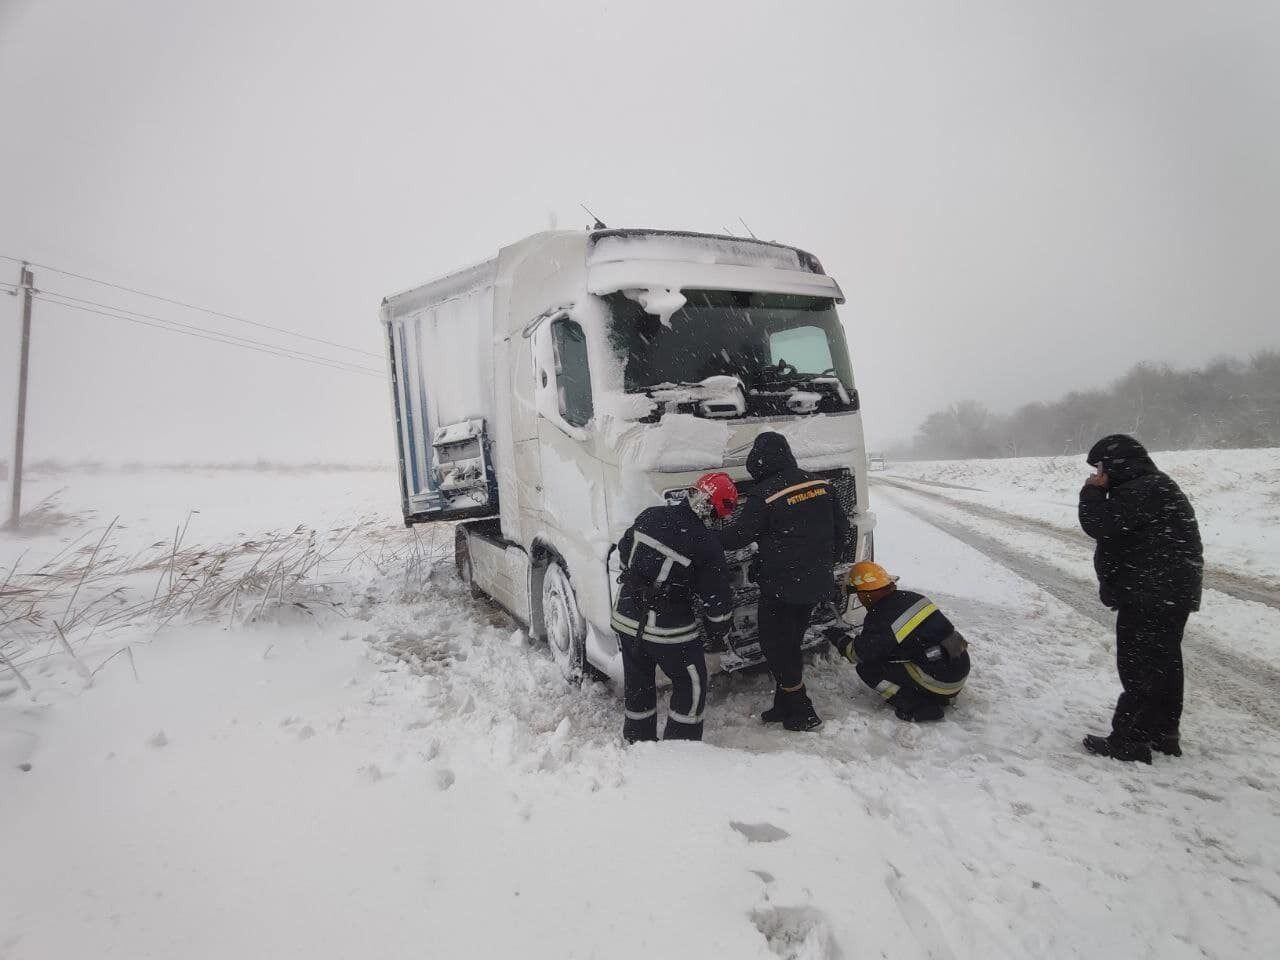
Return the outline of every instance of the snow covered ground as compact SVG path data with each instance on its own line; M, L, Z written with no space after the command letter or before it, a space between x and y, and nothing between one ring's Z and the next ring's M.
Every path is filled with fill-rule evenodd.
M452 578L447 536L400 529L393 473L375 472L104 472L40 479L28 502L61 488L58 512L84 521L0 541L0 563L23 570L91 549L113 516L126 528L110 537L120 555L158 556L195 507L182 547L225 558L214 573L192 574L190 617L160 606L93 630L95 606L68 635L92 685L53 637L7 641L32 690L0 672L0 958L101 957L795 957L1271 957L1280 931L1280 751L1273 696L1251 700L1230 671L1271 668L1257 637L1239 635L1251 615L1274 644L1273 609L1216 592L1194 621L1184 759L1124 766L1081 753L1080 734L1103 729L1117 688L1105 618L1069 587L1088 576L1088 553L1047 529L1013 524L888 483L873 488L879 557L911 586L931 592L971 639L976 671L947 723L923 728L900 724L839 660L819 657L808 676L825 727L815 735L790 735L757 723L769 686L761 675L717 678L704 744L619 745L620 703L607 685L567 686L546 654L502 614L467 597ZM229 568L302 523L333 549L286 593L274 574L251 618L211 599ZM1216 531L1224 516L1259 524L1275 493L1243 479L1220 502L1187 482L1210 542L1252 544L1250 576L1273 576L1278 548L1258 534ZM996 490L991 507L1072 499L1079 465L1060 493L993 482L991 469L914 477ZM169 591L164 562L141 573L91 576L74 610L121 585L122 595ZM295 569L296 555L281 551L276 570Z

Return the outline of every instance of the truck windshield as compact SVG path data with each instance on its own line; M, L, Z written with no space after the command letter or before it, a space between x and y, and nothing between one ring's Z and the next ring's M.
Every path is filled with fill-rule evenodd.
M853 387L844 335L831 298L758 292L683 290L686 304L670 316L669 324L621 292L605 296L611 312L611 342L624 363L624 383L626 392L644 392L653 387L697 383L715 375L737 376L748 391L791 386L796 389L817 378L836 378L847 391Z

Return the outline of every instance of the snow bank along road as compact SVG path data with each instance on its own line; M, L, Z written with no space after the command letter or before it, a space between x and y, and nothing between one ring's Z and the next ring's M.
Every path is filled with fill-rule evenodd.
M838 660L818 658L808 676L826 727L807 738L762 728L754 714L769 697L765 676L719 677L712 693L706 743L619 746L617 694L603 685L566 686L545 654L501 615L469 599L426 545L413 564L389 562L385 543L415 542L390 521L357 528L338 567L317 572L329 592L324 610L281 607L249 624L170 622L72 642L90 669L127 643L134 656L107 661L87 689L67 656L42 658L28 667L31 694L0 678L0 958L93 957L771 957L1271 957L1280 929L1280 750L1271 717L1225 689L1210 697L1199 660L1191 664L1186 757L1139 768L1083 755L1078 735L1104 726L1116 691L1110 630L1087 591L1088 554L1074 560L1065 541L1011 529L906 492L876 489L880 557L910 584L932 593L971 639L976 671L947 723L919 728L898 723ZM221 499L219 478L183 477L183 500L201 509L189 535L214 542L306 521L322 526L367 506L393 512L394 479L371 471L368 476L238 477L234 504ZM63 510L124 516L127 537L163 539L184 514L158 516L173 478L145 476L115 487L101 478L69 479ZM1276 611L1226 596L1192 622L1245 663L1267 663L1260 638L1221 630ZM43 541L0 543L7 565L19 549L50 549Z

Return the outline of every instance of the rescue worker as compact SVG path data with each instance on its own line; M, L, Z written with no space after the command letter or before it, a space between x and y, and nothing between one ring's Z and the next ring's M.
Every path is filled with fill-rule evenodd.
M725 550L738 550L755 541L759 546L757 583L759 587L758 624L761 648L775 683L773 705L761 713L762 722L781 722L788 731L814 731L822 722L806 692L803 679L802 644L815 605L832 600L836 587L831 570L850 535L848 519L833 488L826 481L800 470L785 437L773 431L756 436L745 466L756 485L736 521L719 532Z
M860 678L894 707L897 718L917 722L942 720L945 706L951 703L963 688L971 667L966 641L934 603L922 594L896 588L897 576L890 576L881 565L866 560L853 565L848 580L867 612L861 630L856 635L836 626L824 632L838 652L853 663Z
M1083 531L1096 541L1095 562L1102 604L1118 611L1116 623L1116 657L1122 687L1109 736L1088 735L1083 742L1089 752L1125 761L1151 762L1153 748L1167 755L1181 756L1179 731L1184 683L1181 642L1189 614L1200 607L1203 561L1202 546L1194 510L1176 482L1158 469L1141 443L1129 435L1117 434L1105 437L1091 448L1086 461L1097 469L1080 491L1079 520Z
M618 579L620 586L612 614L612 624L619 641L624 671L624 739L630 743L657 740L657 699L654 670L659 667L673 684L663 739L702 740L707 683L703 636L694 607L694 593L701 599L706 633L714 639L723 638L732 626L733 601L724 554L718 539L704 524L709 517L727 518L737 506L738 492L732 480L723 472L703 475L680 504L645 508L617 544L623 569Z

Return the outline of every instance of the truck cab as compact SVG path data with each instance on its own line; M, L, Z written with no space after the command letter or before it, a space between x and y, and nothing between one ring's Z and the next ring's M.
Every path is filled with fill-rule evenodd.
M384 300L382 309L391 373L403 514L406 524L454 521L456 567L473 591L486 594L544 640L567 677L589 667L620 680L622 665L609 617L619 568L615 545L641 509L679 499L702 473L722 469L736 480L745 499L753 492L744 462L755 436L768 429L786 435L801 467L830 480L856 531L832 572L834 581L854 561L872 556L874 518L867 508L866 461L859 401L837 305L844 295L814 256L794 247L734 237L640 229L547 232L505 247L492 259ZM757 590L749 575L754 547L728 554L735 594L735 627L719 655L722 668L735 669L762 662L755 622ZM821 643L821 625L847 613L834 603L818 611L808 640Z

